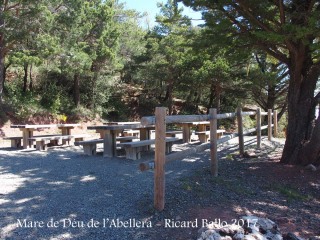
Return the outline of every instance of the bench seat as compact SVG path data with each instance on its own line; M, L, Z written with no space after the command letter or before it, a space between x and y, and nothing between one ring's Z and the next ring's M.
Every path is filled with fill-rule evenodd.
M176 137L177 134L181 134L184 133L180 130L170 130L166 132L166 137Z
M198 135L200 142L204 143L208 141L210 135L210 131L198 131L194 133L197 135ZM221 137L225 131L226 130L220 129L218 129L217 132L217 137L218 139L221 138Z
M150 139L152 140L144 140L133 142L124 143L118 144L119 147L123 147L125 150L126 154L126 158L136 160L141 158L141 148L147 146L151 146L149 145L155 144L155 139ZM179 139L177 138L170 137L166 138L166 153L168 153L172 152L172 146L174 142L179 141Z
M100 143L103 143L104 139L90 139L92 140L81 141L75 142L75 146L79 146L82 145L84 150L84 153L89 156L97 154L96 153L96 145Z
M80 146L82 145L84 150L84 154L91 156L96 154L96 150L97 146L96 145L104 142L104 139L100 138L101 139L93 139L84 141L80 141L76 142L75 143L76 146ZM116 141L117 141L121 142L119 143L130 142L135 139L139 139L137 137L133 136L124 136L122 137L116 137Z
M140 133L140 131L138 130L124 130L123 132L123 136L134 136L138 137Z
M22 147L21 140L22 142L22 137L5 137L2 139L6 140L10 140L11 142L11 147L14 148L20 148Z
M2 139L7 140L11 140L11 147L16 148L22 148L22 141L23 137L18 137L18 136L16 137L5 137ZM45 137L58 136L56 135L41 135L39 136L34 136L31 138L41 137ZM33 139L29 139L33 141L35 140Z
M118 136L120 137L116 137L116 141L119 141L120 143L127 142L131 142L136 139L138 139L138 137L136 136Z
M47 149L47 145L48 143L52 143L55 145L57 145L59 140L62 140L62 143L65 144L69 144L71 140L74 140L75 142L84 140L82 139L89 136L86 134L79 134L77 135L59 135L35 136L28 139L31 140L36 141L36 149L41 151L45 151Z

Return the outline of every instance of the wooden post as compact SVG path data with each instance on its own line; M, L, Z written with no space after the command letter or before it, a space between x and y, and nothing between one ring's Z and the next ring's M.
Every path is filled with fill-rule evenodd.
M219 176L218 175L218 167L217 148L217 109L211 109L209 110L210 120L210 145L211 163L211 174L215 177Z
M238 107L237 110L237 117L238 129L239 145L239 151L241 156L245 155L244 154L244 144L243 127L242 115L242 111L241 107Z
M272 109L268 109L268 140L271 141L272 139Z
M273 117L274 131L274 137L277 137L278 128L278 124L277 121L278 123L277 116L277 110L274 110L273 113Z
M261 108L257 108L256 120L257 128L257 148L260 149L261 147Z
M165 201L165 159L165 149L166 145L165 141L166 133L166 124L165 120L166 116L166 107L157 107L155 111L155 115L156 119L155 124L155 166L154 176L154 205L156 210L161 211L164 209Z

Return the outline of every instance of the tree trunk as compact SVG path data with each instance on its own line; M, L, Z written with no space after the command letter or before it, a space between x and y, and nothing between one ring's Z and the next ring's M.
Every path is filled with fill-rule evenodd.
M29 89L32 93L33 89L33 82L32 73L32 69L33 65L31 64L30 63L29 76L30 81L29 84Z
M314 121L316 104L314 96L316 85L320 72L320 64L316 65L312 63L311 56L308 56L308 49L300 46L294 53L290 53L291 57L289 67L290 74L288 98L288 117L287 136L281 160L282 163L291 164L298 164L303 165L312 163L313 164L320 163L319 152L320 154L320 120Z
M80 83L79 74L74 74L74 94L73 92L74 102L74 103L77 108L80 104Z
M215 107L217 110L218 115L220 113L221 103L221 98L222 88L218 82L215 87Z
M0 105L2 102L3 97L4 79L4 75L5 61L4 63L5 55L5 48L4 37L4 33L2 32L0 32ZM3 26L4 24L4 16L2 11L0 11L0 26Z
M173 90L174 80L172 79L170 79L167 84L166 90L166 94L164 100L167 101L168 107L169 115L172 115L173 109Z
M4 56L0 49L0 104L2 103L3 96L4 82L4 70L5 72L4 63ZM2 46L0 46L0 48L1 50L2 48ZM0 41L0 45L1 45L1 39Z
M24 70L23 85L23 92L25 93L27 90L28 73L28 63L24 63Z

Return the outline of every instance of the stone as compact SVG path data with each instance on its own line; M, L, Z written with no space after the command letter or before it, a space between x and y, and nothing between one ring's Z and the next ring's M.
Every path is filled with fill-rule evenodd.
M243 157L248 158L256 158L257 156L257 154L255 152L251 151L245 151L243 155Z
M302 240L304 239L297 236L293 233L289 232L291 233L285 234L283 239L286 240Z
M306 166L305 169L310 170L314 172L318 170L317 169L313 164L310 164Z
M304 240L291 233L286 234L282 236L282 235L276 223L269 219L265 218L261 218L254 216L244 216L240 218L244 221L244 224L239 225L235 224L224 226L217 224L211 224L205 227L201 228L198 232L199 240ZM315 238L313 240L317 240L320 238Z
M250 234L249 235L245 235L243 239L244 240L255 240L259 239L260 240L260 238L256 238L256 235Z
M236 233L233 237L234 240L242 240L244 237L244 233Z
M220 228L219 231L218 231L220 235L224 236L228 235L229 236L233 236L238 233L244 233L244 231L242 227L238 225L233 224L231 225L230 225Z

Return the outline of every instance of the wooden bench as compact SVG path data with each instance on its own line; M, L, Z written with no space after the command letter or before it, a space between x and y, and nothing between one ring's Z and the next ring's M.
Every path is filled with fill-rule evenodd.
M2 139L7 140L11 140L11 147L16 148L22 148L22 141L23 137L5 137ZM43 137L58 136L56 135L43 135L39 136L32 136L35 137Z
M155 140L153 139L151 140L145 140L133 142L123 143L122 143L117 146L124 148L126 153L126 158L136 160L141 158L141 148L147 146L149 146L155 143ZM179 139L177 138L169 137L171 138L166 138L166 153L168 153L172 152L172 146L174 142L179 141Z
M123 136L134 136L138 137L140 133L140 131L139 130L135 130L131 129L132 130L124 130L123 132Z
M75 142L75 146L80 146L82 145L84 150L84 154L91 156L96 154L96 150L97 146L96 145L104 142L104 139L90 139L92 140L81 141ZM121 143L130 142L135 139L139 139L137 137L133 136L125 136L121 137L116 137L116 141L118 141Z
M47 148L47 144L50 143L57 145L59 140L62 140L64 145L65 144L70 141L73 140L76 142L78 141L82 141L83 139L84 138L88 136L87 134L80 134L78 135L58 135L40 136L36 136L29 138L29 140L36 141L36 149L40 151L45 151Z
M194 133L197 135L198 135L200 142L204 143L208 141L210 135L210 131L198 131ZM224 132L226 131L222 129L218 129L217 132L217 137L218 139L222 137Z
M176 137L177 134L182 134L182 131L180 130L170 130L166 132L166 137Z
M81 141L75 142L75 146L79 146L82 145L84 150L84 154L91 156L91 155L95 155L96 153L96 145L100 143L103 143L104 139L91 139L93 140Z
M121 143L127 142L131 142L136 139L138 139L138 137L136 136L118 136L120 137L116 137L116 141L119 141Z
M22 137L5 137L2 139L6 140L10 140L11 142L11 147L16 148L20 148L22 147L21 140L22 142Z

